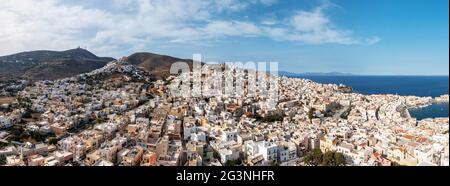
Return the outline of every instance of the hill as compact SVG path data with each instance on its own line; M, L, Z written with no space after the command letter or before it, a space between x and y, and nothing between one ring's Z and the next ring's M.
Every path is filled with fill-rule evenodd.
M0 80L28 79L29 80L51 80L69 77L88 72L103 67L109 62L114 60L113 58L103 57L99 57L85 49L77 48L64 51L52 51L44 50L24 52L6 56L0 57Z
M186 62L190 66L191 70L192 68L193 61L189 59L182 59L164 55L160 55L151 53L146 53L142 52L144 53L136 53L129 56L127 58L128 63L129 63L138 67L139 67L152 74L152 77L156 79L164 79L170 76L170 69L172 64L178 62Z

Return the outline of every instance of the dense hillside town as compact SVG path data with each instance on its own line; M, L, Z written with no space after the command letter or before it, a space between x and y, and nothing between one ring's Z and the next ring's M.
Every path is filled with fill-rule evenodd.
M232 96L218 92L207 94L211 90L204 84L201 96L175 96L174 91L191 73L178 74L162 80L151 79L149 73L123 60L111 62L96 70L64 79L17 83L21 87L14 95L8 94L9 89L3 89L0 114L0 164L10 166L209 166L221 166L240 165L244 166L271 165L291 166L336 165L359 166L430 165L449 166L449 117L419 120L410 116L408 109L425 106L435 102L449 102L448 94L437 98L393 95L365 95L351 92L350 88L343 85L321 84L305 79L282 77L272 77L277 83L277 98L264 94L249 94L250 82L244 85L245 96ZM324 158L321 162L313 161L318 154ZM331 153L335 159L324 161ZM234 73L224 74L220 76L233 77ZM252 73L248 73L246 79L252 79ZM203 74L205 79L212 74Z

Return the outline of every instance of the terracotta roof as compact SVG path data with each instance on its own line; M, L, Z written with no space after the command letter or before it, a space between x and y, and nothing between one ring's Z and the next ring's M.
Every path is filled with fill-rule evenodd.
M403 135L404 138L411 140L415 138L414 136L410 135Z
M421 137L416 140L418 143L422 143L426 141L428 139L425 137Z

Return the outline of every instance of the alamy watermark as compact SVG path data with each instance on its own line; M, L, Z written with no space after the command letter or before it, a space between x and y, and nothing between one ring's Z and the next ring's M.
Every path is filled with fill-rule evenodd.
M185 62L177 62L172 65L170 71L171 75L177 76L171 85L171 94L175 97L193 98L200 97L225 97L241 99L251 98L263 100L270 102L274 104L278 101L278 62L228 62L222 63L210 62L202 63L202 58L201 54L194 54L192 64Z

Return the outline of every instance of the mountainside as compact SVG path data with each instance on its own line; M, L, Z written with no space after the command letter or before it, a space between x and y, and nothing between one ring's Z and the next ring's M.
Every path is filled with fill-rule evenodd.
M49 80L65 78L88 72L102 67L109 62L114 60L113 58L99 57L84 49L78 48L65 51L51 51L43 50L26 52L0 57L0 80L24 79L37 80Z
M127 61L131 64L142 68L146 71L152 74L152 77L156 79L163 79L167 78L170 74L170 69L172 64L178 62L187 62L191 69L192 69L192 67L193 61L189 59L182 59L164 55L160 55L151 53L136 53L127 57Z

